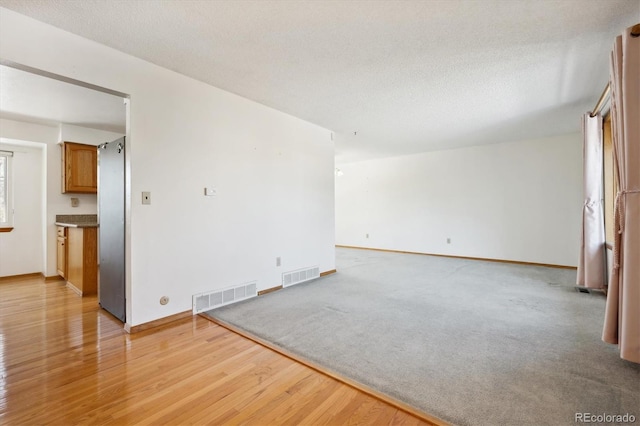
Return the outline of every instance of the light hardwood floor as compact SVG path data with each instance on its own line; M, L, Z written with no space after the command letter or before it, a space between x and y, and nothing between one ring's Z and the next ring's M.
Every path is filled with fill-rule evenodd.
M132 335L125 333L120 323L98 307L96 297L81 298L59 282L44 283L41 279L25 279L0 282L0 424L17 425L42 424L241 424L426 424L419 419L253 342L198 316Z

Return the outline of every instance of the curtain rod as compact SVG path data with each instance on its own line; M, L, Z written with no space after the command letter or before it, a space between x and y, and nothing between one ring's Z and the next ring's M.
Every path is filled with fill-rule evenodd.
M600 111L604 105L606 100L609 96L610 88L610 83L607 83L607 84L600 97L590 115L591 117L595 117Z

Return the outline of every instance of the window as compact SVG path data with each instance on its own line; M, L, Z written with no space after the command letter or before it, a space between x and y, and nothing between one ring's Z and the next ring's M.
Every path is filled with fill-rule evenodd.
M11 153L5 152L0 152L0 230L11 230L13 220L13 213L11 199Z

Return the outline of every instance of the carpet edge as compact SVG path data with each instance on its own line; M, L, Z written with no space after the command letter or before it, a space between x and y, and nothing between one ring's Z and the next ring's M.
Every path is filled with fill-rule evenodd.
M209 315L204 312L198 315L232 332L250 340L266 348L282 355L292 360L308 367L322 374L332 378L352 388L362 392L372 397L390 405L423 421L438 426L451 426L451 424L437 417L424 412L404 402L369 387L356 381L343 376L334 371L305 358L275 344L255 335L244 329Z

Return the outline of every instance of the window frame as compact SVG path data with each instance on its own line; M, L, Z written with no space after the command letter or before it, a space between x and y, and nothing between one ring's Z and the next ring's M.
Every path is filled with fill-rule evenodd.
M0 157L4 158L5 177L4 188L5 192L7 217L3 222L0 217L0 232L9 232L13 230L14 220L13 193L13 178L12 171L13 173L12 165L13 153L9 151L0 151Z

